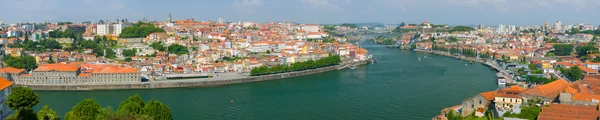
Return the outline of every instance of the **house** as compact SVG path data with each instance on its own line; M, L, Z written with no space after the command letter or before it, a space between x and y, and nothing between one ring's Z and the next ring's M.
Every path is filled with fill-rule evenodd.
M520 108L521 104L523 103L523 99L520 95L521 93L524 89L518 86L509 86L511 87L500 90L497 90L495 96L494 101L496 109L500 115L504 114L504 113L509 111L512 113L520 113L520 109L512 109L515 108Z
M3 104L6 102L7 98L11 92L12 86L15 83L3 78L0 78L0 101L2 104L0 107L0 119L4 120L13 112L7 107L9 106Z
M587 76L587 75L596 76L594 75L599 75L599 71L597 70L592 69L584 66L578 66L583 72L583 74Z
M548 104L555 101L559 95L561 91L562 91L568 86L568 82L565 80L560 79L562 80L556 80L547 84L537 86L524 90L521 95L525 100L536 100L538 99L542 101L546 104Z
M467 116L474 112L475 112L475 116L481 117L486 115L485 114L485 113L489 107L491 102L494 98L496 93L496 91L491 91L487 92L484 92L470 98L468 98L462 101L462 105L461 116Z

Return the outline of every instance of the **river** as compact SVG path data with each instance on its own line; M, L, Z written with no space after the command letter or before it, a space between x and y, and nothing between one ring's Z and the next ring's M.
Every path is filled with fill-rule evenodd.
M101 105L116 108L121 101L134 94L139 94L147 101L153 99L158 100L169 106L175 119L182 120L206 119L344 119L429 119L439 113L441 109L460 104L463 99L473 96L481 92L493 90L497 88L495 72L480 64L472 64L466 67L464 61L446 57L409 51L393 49L375 45L365 45L364 47L377 59L379 63L360 66L353 70L347 69L288 79L262 82L231 85L208 88L184 88L141 90L97 91L77 92L55 92L39 91L41 102L34 108L38 109L44 105L48 105L62 117L78 102L85 98L95 98ZM426 56L420 62L416 58Z

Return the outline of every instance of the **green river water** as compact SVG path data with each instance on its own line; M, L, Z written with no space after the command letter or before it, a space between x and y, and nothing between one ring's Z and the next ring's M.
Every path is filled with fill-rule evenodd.
M473 96L481 92L493 90L497 88L495 72L480 64L473 64L466 66L464 61L446 57L409 51L403 51L375 45L366 45L365 48L377 59L379 63L360 66L355 69L347 69L294 78L253 83L239 84L206 88L184 88L164 89L74 92L53 92L39 91L41 102L34 108L38 109L44 105L48 105L62 117L78 102L85 98L95 98L101 105L116 108L121 101L134 94L139 94L147 101L151 99L156 99L169 106L175 119L184 120L205 119L209 120L224 119L277 119L281 120L300 119L361 119L414 119L418 120L429 119L438 114L442 108L460 104L463 99ZM422 60L418 61L419 56Z

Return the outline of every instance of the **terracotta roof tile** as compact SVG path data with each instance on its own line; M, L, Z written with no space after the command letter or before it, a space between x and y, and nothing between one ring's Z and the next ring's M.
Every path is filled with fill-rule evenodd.
M14 84L14 83L4 78L0 78L0 90L3 90L7 88L8 87L9 87Z

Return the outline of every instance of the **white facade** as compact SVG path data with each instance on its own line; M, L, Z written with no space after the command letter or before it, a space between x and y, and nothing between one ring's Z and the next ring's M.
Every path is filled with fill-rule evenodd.
M125 27L130 26L130 24L124 23L119 23L115 24L98 24L97 27L96 31L97 35L113 35L118 36L122 31Z

